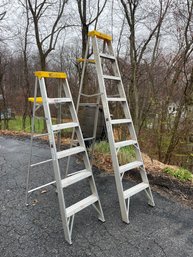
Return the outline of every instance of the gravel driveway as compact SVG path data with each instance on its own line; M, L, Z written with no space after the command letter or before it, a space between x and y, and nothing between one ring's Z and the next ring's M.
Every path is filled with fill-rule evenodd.
M164 256L173 257L193 257L193 210L165 198L154 192L156 207L152 208L146 204L146 199L143 193L137 195L131 198L130 213L130 225L125 224L121 221L118 200L113 176L102 173L96 169L94 169L95 178L102 204L106 222L102 223L97 220L97 216L94 209L90 207L82 211L75 216L75 222L72 236L73 244L69 246L64 239L62 226L59 212L57 196L54 187L48 186L46 192L41 190L30 195L30 204L27 208L25 205L25 182L28 158L29 158L29 140L22 140L6 137L0 137L0 257L67 257L92 256L103 257L107 256L112 257L160 257ZM31 187L45 182L49 182L52 178L52 165L48 164L34 171L31 181ZM79 183L74 187L66 192L67 198L67 202L70 202L78 196L84 197L87 193L88 188L86 184ZM50 154L48 146L37 142L34 146L35 159L40 159L49 158ZM74 158L72 164L71 168L77 168L81 165L80 161ZM126 181L127 187L132 186L132 182Z

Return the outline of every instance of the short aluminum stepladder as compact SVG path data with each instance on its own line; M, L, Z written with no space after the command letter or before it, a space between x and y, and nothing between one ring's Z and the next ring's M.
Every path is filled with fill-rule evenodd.
M34 98L34 107L33 116L38 102L43 105L45 116L50 146L54 172L55 180L45 185L44 186L55 183L56 184L63 227L66 241L70 244L72 243L71 237L73 225L74 217L76 213L91 205L95 208L98 214L98 219L104 222L104 217L96 186L93 175L85 145L79 123L72 98L70 90L67 79L67 75L62 72L56 72L39 71L35 72L36 80ZM91 191L91 195L68 207L66 207L63 189L72 185L82 180L88 180L90 187ZM57 151L54 133L66 129L70 129L74 128L77 138L79 145L75 147L69 149ZM65 174L64 178L61 177L61 174L59 162L60 159L74 155L79 153L82 153L85 169L75 172L69 174ZM66 104L68 105L72 121L58 124L53 124L50 109L50 105L59 105ZM60 98L48 98L45 79L60 79L62 83L62 87L65 96ZM41 97L37 97L37 90L38 84L40 89ZM28 176L27 180L29 180L29 170L28 172ZM29 190L28 193L35 190ZM43 187L42 185L36 189ZM28 181L27 182L27 188L28 186ZM45 163L41 162L40 164Z
M106 127L111 154L113 167L121 212L122 220L127 223L129 223L129 210L130 198L134 195L142 191L145 191L148 201L148 205L155 206L147 175L145 169L144 164L136 135L127 100L121 77L116 57L115 57L112 45L112 37L109 35L101 33L97 31L92 31L88 33L88 41L84 59L80 59L83 61L83 69L79 94L81 96L82 88L82 83L86 64L94 62L96 66L97 78L98 76L99 91L105 119ZM124 189L123 184L124 173L134 169L139 169L142 181L142 182L128 189ZM135 160L129 163L122 165L119 164L118 157L118 153L121 148L129 146L133 146L135 153ZM115 125L126 125L130 138L123 141L116 142L113 130ZM122 110L122 117L117 117L113 119L113 116L110 111L109 105L114 103L120 103ZM116 86L118 92L116 96L111 96L107 94L106 85L109 82L113 82ZM109 75L106 74L107 70L104 69L104 60L110 61L110 68L113 74ZM91 44L94 57L94 61L86 58ZM97 122L95 124L94 132L96 130ZM102 47L99 48L99 43L102 43ZM98 110L97 108L95 117L97 117ZM80 102L80 96L78 99L78 106ZM98 99L96 104L99 104Z

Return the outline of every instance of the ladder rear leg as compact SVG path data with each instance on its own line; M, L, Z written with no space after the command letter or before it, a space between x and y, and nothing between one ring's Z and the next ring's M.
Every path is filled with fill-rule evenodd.
M147 183L149 186L146 190L143 191L145 191L148 202L148 205L152 206L153 208L155 205L153 197L149 183L146 171L145 170L144 165L143 167L140 171L140 175L143 182Z
M150 186L149 189L148 187L145 191L148 201L148 205L152 206L153 208L155 205L155 204L151 190Z
M96 195L98 199L99 200L92 205L95 207L95 208L98 214L98 219L103 222L105 222L105 220L102 208L98 194L96 186L93 175L89 178L89 179L90 186L92 193Z

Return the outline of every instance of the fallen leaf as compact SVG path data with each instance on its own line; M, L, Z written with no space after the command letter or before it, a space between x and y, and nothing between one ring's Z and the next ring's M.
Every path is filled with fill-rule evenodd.
M41 194L47 193L47 191L49 190L45 189L41 191Z
M38 202L37 198L36 200L35 198L32 202L32 205L35 206Z

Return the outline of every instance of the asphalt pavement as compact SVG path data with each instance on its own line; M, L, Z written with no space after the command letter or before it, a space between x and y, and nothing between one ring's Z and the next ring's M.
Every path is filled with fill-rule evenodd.
M121 221L118 199L113 175L109 175L101 172L95 168L93 170L106 221L104 224L97 219L96 211L91 206L75 215L75 220L72 235L73 244L69 245L64 239L62 225L59 211L57 195L53 186L32 193L29 198L29 206L25 207L25 192L27 167L29 156L29 139L22 140L5 137L0 137L0 257L84 257L89 256L106 257L140 257L193 257L193 210L180 204L167 199L153 191L154 198L156 205L154 208L148 206L143 192L132 197L130 205L130 224L126 224ZM53 175L52 164L50 163L34 169L30 181L30 188L34 187L53 180ZM86 183L79 183L65 191L65 197L68 204L76 201L85 197L90 193ZM33 148L34 158L33 162L50 158L50 152L48 147L45 143L36 142ZM74 157L72 160L71 170L75 170L80 169L82 165L80 161ZM125 181L125 186L129 187L133 185L133 182ZM60 163L65 170L66 162Z

